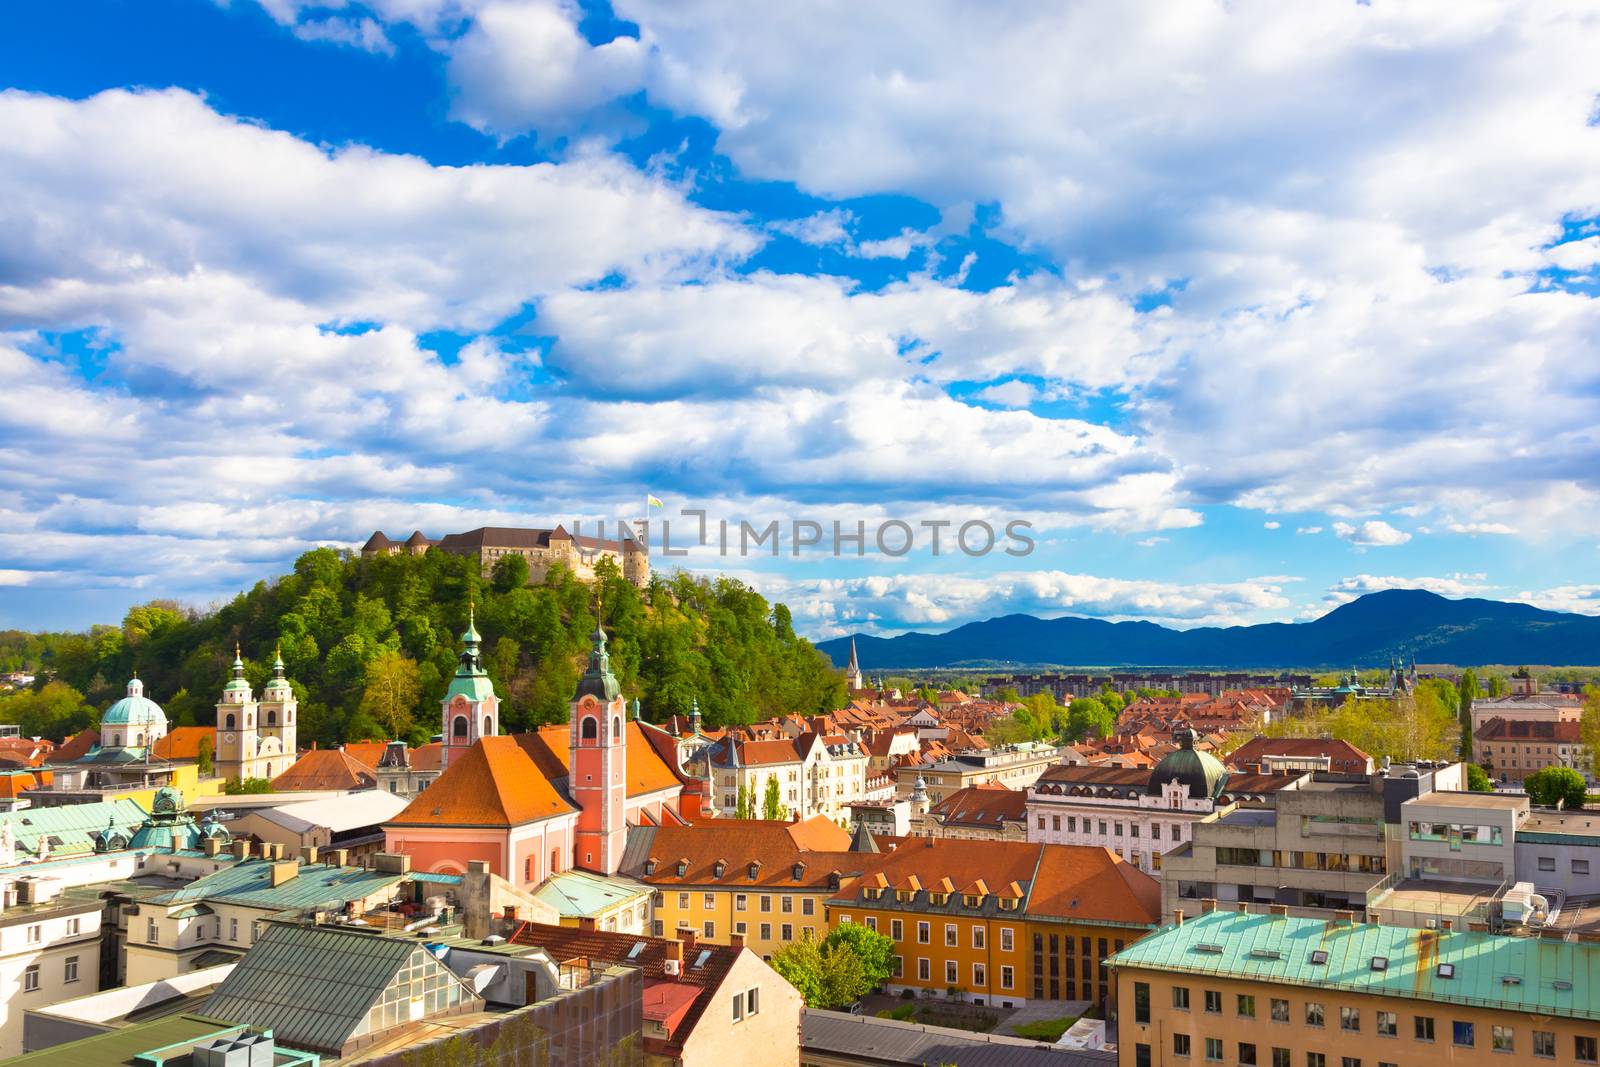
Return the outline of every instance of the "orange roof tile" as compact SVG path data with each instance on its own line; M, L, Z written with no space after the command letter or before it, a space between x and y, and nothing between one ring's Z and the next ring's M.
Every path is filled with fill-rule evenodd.
M16 799L26 790L36 788L48 781L48 772L19 771L0 774L0 799Z
M1159 919L1161 908L1161 891L1159 882L1104 847L1057 845L1046 845L1038 865L1025 908L1026 915L1036 918L1080 919L1154 925Z
M55 749L51 756L51 763L63 763L76 760L87 754L99 741L99 732L92 728L86 728L65 741Z
M345 743L342 748L346 754L368 767L375 770L379 761L387 747L387 741L359 741Z
M638 722L630 720L627 724L626 762L627 794L630 798L681 787L680 781L644 735ZM548 779L566 778L569 774L570 736L568 725L542 727L536 733L515 735L515 740L532 760L540 772Z
M655 830L648 854L656 861L653 873L645 874L643 869L626 872L651 884L704 884L721 883L760 886L825 886L830 872L853 873L863 865L862 859L876 854L849 852L850 834L820 815L801 824L761 820L714 819L687 826L664 824ZM795 863L805 864L800 880L794 877ZM725 865L721 880L714 875L718 861ZM687 862L684 875L676 874L679 860ZM757 878L749 879L749 865L757 864ZM813 842L827 847L809 848Z
M575 812L540 770L516 738L508 736L482 738L463 753L454 756L448 768L391 821L390 825L480 826L511 827Z
M157 740L153 748L154 755L167 760L198 760L201 740L212 739L214 753L215 728L206 726L179 726L173 728L164 736Z
M364 789L375 786L376 781L373 770L337 749L314 749L301 755L291 767L271 781L273 792L340 790Z

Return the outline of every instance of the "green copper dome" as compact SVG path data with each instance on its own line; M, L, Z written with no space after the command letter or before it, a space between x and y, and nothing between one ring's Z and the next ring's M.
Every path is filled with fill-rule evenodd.
M1220 761L1208 753L1194 749L1195 736L1193 730L1183 729L1175 733L1174 737L1181 747L1163 758L1152 771L1147 789L1149 795L1159 795L1166 784L1175 780L1185 785L1191 799L1214 799L1220 795L1229 773Z
M135 676L128 684L126 696L112 705L102 716L102 726L117 726L159 724L164 728L168 721L160 706L143 695L142 681Z

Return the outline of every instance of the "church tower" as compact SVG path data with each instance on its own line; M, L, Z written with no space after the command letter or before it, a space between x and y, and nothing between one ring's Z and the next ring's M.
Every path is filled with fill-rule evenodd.
M610 667L604 631L597 620L588 667L579 682L570 712L569 792L579 811L575 841L575 866L608 876L620 868L627 829L625 820L627 715L619 684Z
M849 662L846 669L846 678L848 690L860 690L865 688L863 674L859 664L854 636L851 637Z
M245 668L238 644L232 668L232 677L225 687L220 702L216 705L217 721L214 762L217 773L224 778L244 779L261 776L255 772L258 749L257 720L259 709L245 675Z
M259 751L261 772L254 776L272 778L287 770L295 762L297 751L297 729L296 724L297 702L286 676L280 650L276 651L272 677L268 681L259 704Z
M474 610L469 606L469 626L461 636L463 649L458 658L458 668L442 702L443 742L441 753L441 772L448 768L453 755L459 756L472 746L479 738L498 735L498 700L491 680L482 665L480 636L476 630Z

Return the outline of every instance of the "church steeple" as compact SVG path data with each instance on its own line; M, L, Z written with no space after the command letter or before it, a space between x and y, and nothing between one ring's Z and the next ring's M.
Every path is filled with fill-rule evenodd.
M854 690L864 689L864 680L858 657L854 635L852 635L850 643L850 654L846 672L847 688Z
M441 753L441 768L449 767L452 751L470 748L479 738L498 735L498 701L492 681L483 666L481 654L481 637L475 627L475 606L469 602L469 625L461 635L462 649L458 657L458 667L442 702L444 743Z
M596 626L591 636L592 645L587 667L578 684L574 700L580 699L586 695L592 695L603 703L608 703L620 696L620 685L611 669L606 643L606 636L600 621L599 604L597 600L597 617Z

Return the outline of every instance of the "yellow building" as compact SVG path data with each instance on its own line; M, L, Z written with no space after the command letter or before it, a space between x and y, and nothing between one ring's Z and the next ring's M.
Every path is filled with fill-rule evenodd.
M1221 1063L1282 1067L1418 1067L1536 1062L1566 1065L1600 1063L1600 945L1315 919L1216 910L1160 930L1114 957L1121 1066Z
M976 1003L1015 1008L1031 999L1084 999L1103 1002L1109 989L1102 960L1147 932L1156 923L1160 889L1152 879L1104 848L997 841L912 838L877 856L851 885L829 902L829 924L861 923L891 938L896 944L895 973L887 988L961 997Z

